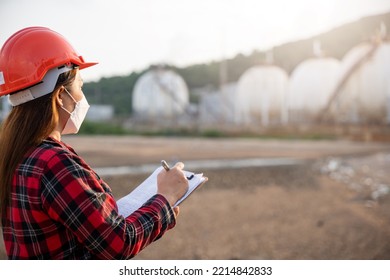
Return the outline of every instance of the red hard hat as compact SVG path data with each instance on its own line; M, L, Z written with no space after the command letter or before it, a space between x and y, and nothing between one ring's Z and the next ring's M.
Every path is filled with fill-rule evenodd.
M28 27L17 32L8 39L4 44L0 52L0 96L16 92L37 84L41 82L46 74L51 69L64 65L75 64L81 69L97 64L97 63L86 63L83 58L77 54L75 50L63 36L54 31L44 27Z

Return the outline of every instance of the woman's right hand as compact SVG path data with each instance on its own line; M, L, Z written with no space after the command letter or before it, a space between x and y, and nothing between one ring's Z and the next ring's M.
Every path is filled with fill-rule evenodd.
M162 195L167 199L171 206L174 206L177 201L187 192L188 188L188 181L183 171L184 165L182 162L178 162L177 164L168 171L164 170L164 169L158 174L157 178L157 182L158 194Z

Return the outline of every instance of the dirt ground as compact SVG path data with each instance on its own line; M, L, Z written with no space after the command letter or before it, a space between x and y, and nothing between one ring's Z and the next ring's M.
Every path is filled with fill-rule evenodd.
M210 180L181 205L181 212L176 227L139 254L135 259L324 259L390 259L390 143L369 143L334 140L320 141L237 139L152 138L138 137L68 137L63 140L70 144L94 167L119 166L135 166L143 164L159 163L162 158L170 162L212 159L232 160L246 158L291 158L308 160L302 164L286 166L232 168L193 170L203 172ZM110 185L116 197L120 198L145 179L149 174L108 176L104 178ZM0 257L5 258L4 250L0 245Z

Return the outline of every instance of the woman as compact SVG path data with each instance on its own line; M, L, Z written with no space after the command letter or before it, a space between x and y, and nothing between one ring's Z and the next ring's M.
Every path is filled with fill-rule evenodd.
M9 95L9 100L13 107L9 115L2 125L0 135L0 206L3 234L7 254L10 259L126 259L134 256L149 244L159 238L175 225L179 209L171 207L187 191L188 183L182 171L183 164L179 163L169 171L162 171L158 177L158 194L153 197L137 211L128 217L119 216L116 203L109 187L72 148L61 141L61 134L77 133L89 107L82 90L83 82L80 75L80 70L96 64L85 62L61 35L47 28L41 27L30 27L17 32L7 40L0 52L0 96Z

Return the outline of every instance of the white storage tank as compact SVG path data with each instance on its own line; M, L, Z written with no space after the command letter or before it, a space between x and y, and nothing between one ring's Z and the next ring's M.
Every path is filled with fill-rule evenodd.
M334 58L326 57L318 57L308 59L299 64L293 71L291 75L288 87L288 116L289 122L308 123L316 121L317 117L326 106L337 84L341 65L340 61Z
M244 72L238 81L237 90L234 106L234 119L237 124L244 123L244 124L255 123L259 123L264 126L272 124L285 122L286 118L286 106L285 102L288 77L286 71L279 67L274 65L262 65L253 67Z
M143 74L137 81L135 85L132 98L133 108L133 112L137 118L149 120L155 120L160 117L167 118L171 118L184 113L189 103L189 95L187 86L183 78L171 70L162 68L154 68Z
M381 43L363 43L356 46L345 55L342 61L342 67L339 84L339 90L335 93L335 97L330 107L330 113L332 117L336 122L345 123L390 123L390 42L383 42Z
M234 100L236 93L237 83L228 83L218 90L210 92L204 92L200 98L199 107L199 123L205 126L225 124L230 124L234 121L233 118L234 117L232 113L234 109Z

